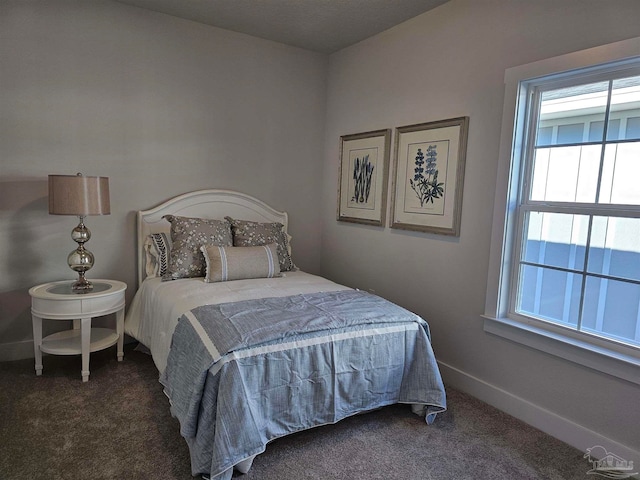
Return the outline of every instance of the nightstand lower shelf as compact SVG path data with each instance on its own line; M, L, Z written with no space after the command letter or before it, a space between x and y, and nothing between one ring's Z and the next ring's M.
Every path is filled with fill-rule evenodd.
M74 329L55 333L44 338L39 349L44 353L59 355L78 355L82 353L81 334L81 329ZM91 328L90 339L90 352L94 352L102 350L116 344L120 336L113 329L103 328Z

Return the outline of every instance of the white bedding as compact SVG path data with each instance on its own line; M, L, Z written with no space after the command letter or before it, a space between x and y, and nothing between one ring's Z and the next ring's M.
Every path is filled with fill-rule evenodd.
M292 296L296 294L345 290L350 289L321 277L299 271L289 272L278 278L263 278L214 283L205 283L202 278L192 278L161 282L160 278L148 278L144 280L135 296L127 313L125 323L125 332L140 342L150 350L156 366L161 374L165 370L172 336L179 319L183 314L200 305L207 304L216 304L261 298Z

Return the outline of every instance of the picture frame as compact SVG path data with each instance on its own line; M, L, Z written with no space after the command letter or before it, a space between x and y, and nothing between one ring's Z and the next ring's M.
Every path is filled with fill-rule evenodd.
M391 228L409 230L455 236L459 236L462 204L469 117L459 117L439 121L410 125L396 128L394 155L391 218Z
M377 226L385 226L390 153L391 128L367 132L340 136L340 166L338 188L338 197L337 220L342 221Z

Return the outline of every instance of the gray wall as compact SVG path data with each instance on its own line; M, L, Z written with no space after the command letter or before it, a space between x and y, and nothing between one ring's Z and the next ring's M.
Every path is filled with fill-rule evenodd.
M443 366L444 381L483 394L485 399L508 399L515 415L529 410L546 416L537 426L552 418L564 422L568 429L577 424L640 452L640 415L638 386L484 333L481 316L484 310L492 216L502 116L505 68L511 67L640 35L640 2L617 0L607 2L586 0L455 0L330 57L324 176L323 274L351 286L370 289L424 316L431 324L435 351ZM350 224L335 221L340 135L464 116L470 116L470 124L460 238L456 238Z
M179 193L204 188L231 188L253 195L278 209L289 211L294 261L307 271L319 271L322 153L324 134L327 56L107 1L0 1L0 359L33 354L28 288L36 284L75 276L66 263L67 255L76 245L69 236L78 218L47 215L47 174L83 174L110 176L112 215L85 219L94 236L86 246L96 255L96 265L87 276L91 278L113 278L127 282L129 300L135 289L135 210L149 208Z

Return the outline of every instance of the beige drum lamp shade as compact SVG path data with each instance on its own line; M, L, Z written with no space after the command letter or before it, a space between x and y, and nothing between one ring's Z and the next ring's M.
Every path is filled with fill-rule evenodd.
M97 176L84 176L79 175L49 175L49 213L57 215L70 215L81 216L110 214L109 178Z

